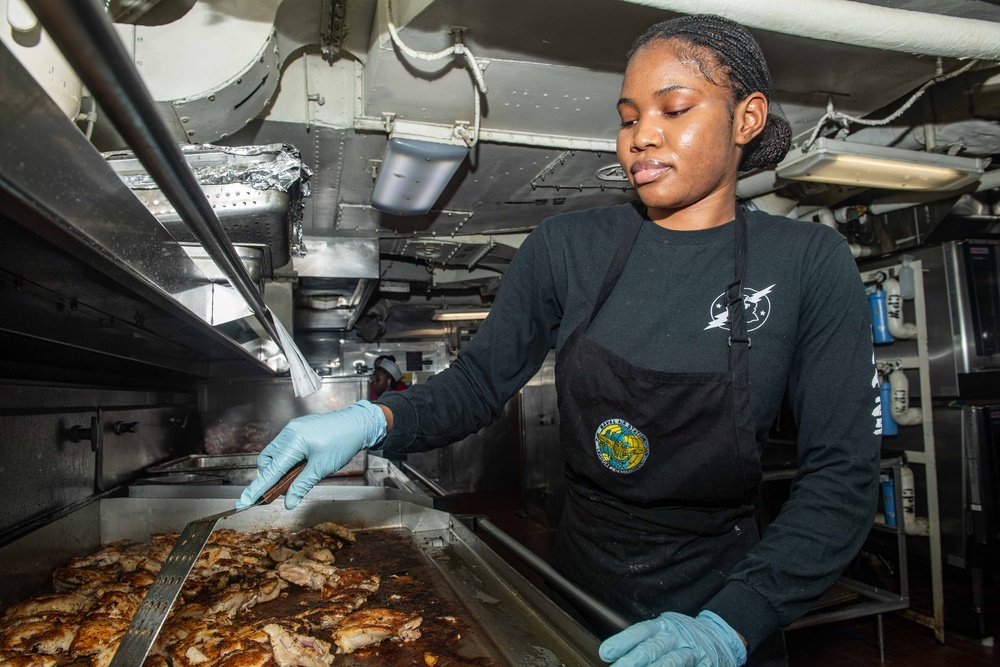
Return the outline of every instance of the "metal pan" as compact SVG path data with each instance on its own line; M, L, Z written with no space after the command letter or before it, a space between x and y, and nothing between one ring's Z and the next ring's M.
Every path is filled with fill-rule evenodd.
M401 568L447 596L439 604L455 609L465 626L454 634L468 637L463 654L471 664L523 667L587 666L601 663L597 654L598 640L541 593L451 514L398 500L339 500L335 502L306 499L291 512L277 504L228 517L220 522L218 528L254 531L276 528L300 529L325 521L335 521L360 532L358 543L365 544L368 530L375 545L366 557L360 550L341 552L345 563L383 572ZM232 508L232 500L170 498L114 498L100 501L100 539L103 543L120 539L147 541L151 532L179 531L189 520ZM379 659L338 655L335 665L384 664ZM429 599L425 607L432 611L437 605ZM400 559L409 559L407 566L399 565ZM384 546L387 541L397 545L391 549Z

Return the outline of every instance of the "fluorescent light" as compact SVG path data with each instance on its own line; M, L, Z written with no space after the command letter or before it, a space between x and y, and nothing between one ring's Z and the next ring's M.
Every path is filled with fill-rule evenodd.
M463 144L447 143L395 136L390 138L374 188L371 201L374 208L396 215L417 215L427 213L439 198L450 180L469 153L469 148Z
M432 320L437 321L454 321L481 320L486 318L490 311L487 307L479 309L444 309L436 310L432 316Z
M876 188L935 191L956 189L980 180L988 161L983 159L962 157L820 138L807 150L796 148L775 168L780 178L787 179Z

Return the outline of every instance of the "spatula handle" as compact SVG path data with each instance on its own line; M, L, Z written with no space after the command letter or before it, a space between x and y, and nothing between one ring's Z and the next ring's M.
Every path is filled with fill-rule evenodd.
M306 465L306 461L303 461L292 469L278 480L278 482L263 494L257 504L269 504L284 494L296 478Z

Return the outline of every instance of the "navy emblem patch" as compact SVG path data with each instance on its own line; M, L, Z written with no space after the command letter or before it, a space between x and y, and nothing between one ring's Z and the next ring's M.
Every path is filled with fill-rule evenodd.
M597 456L604 465L611 470L618 473L627 474L637 471L646 461L649 451L649 445L646 436L627 422L621 419L611 419L600 424L595 435L595 441Z

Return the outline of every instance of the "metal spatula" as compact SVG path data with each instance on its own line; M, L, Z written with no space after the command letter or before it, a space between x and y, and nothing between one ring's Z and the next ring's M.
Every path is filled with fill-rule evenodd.
M219 520L244 510L233 509L190 522L184 528L137 610L111 662L109 667L141 667L187 577ZM305 466L304 461L287 473L251 507L270 503L282 495Z

